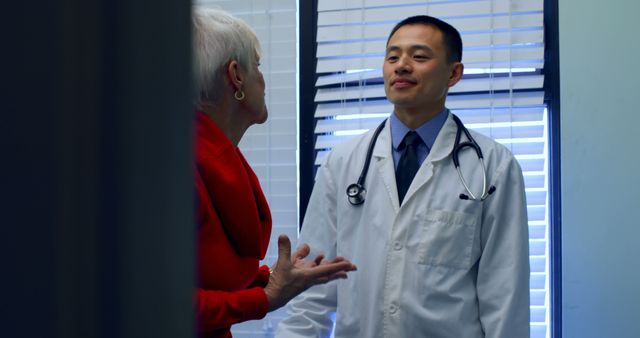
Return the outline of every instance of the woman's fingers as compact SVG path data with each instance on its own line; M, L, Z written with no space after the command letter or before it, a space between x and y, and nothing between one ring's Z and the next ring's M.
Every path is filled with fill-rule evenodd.
M280 235L278 238L278 258L277 265L281 266L285 266L291 262L291 243L289 239L286 235ZM286 265L280 265L284 263Z
M339 256L336 257L330 261L332 263L344 261L346 260L346 258Z
M349 261L343 259L342 261L336 262L324 262L321 264L312 268L307 271L308 275L311 279L317 279L325 277L329 277L335 275L339 278L342 276L346 277L346 272L357 270L357 267Z
M298 259L303 259L308 256L310 252L310 248L308 244L304 243L297 249L292 259L294 261Z
M325 262L327 261L324 261L324 255L319 255L315 257L314 261L315 265L319 265L323 263L323 261Z

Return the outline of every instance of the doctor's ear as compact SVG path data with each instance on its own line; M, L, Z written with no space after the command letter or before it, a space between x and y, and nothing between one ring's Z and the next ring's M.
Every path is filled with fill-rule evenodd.
M226 75L230 82L232 86L234 91L242 88L243 86L245 77L242 68L236 60L232 60L227 64L226 71Z
M451 68L451 72L450 77L448 82L448 86L451 87L458 83L459 82L463 75L464 71L464 65L460 62L454 62L450 65Z

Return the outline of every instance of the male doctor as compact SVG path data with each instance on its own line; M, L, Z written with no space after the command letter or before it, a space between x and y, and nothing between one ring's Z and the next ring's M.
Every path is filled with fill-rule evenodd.
M464 200L458 196L466 192L451 159L457 126L444 103L449 89L460 80L464 68L461 62L462 44L459 32L449 24L428 15L406 18L394 27L387 42L383 73L386 95L395 108L377 139L365 183L366 195L364 204L354 206L347 200L346 187L357 181L374 131L335 147L319 170L299 240L330 257L338 255L350 258L360 268L346 280L312 287L289 303L289 316L280 323L276 337L329 337L334 326L332 316L335 311L335 338L371 337L480 338L529 338L529 288L528 229L523 178L518 162L506 148L481 134L471 132L483 152L488 184L496 188L484 201ZM460 167L471 191L482 192L482 167L473 149L466 148L460 152Z

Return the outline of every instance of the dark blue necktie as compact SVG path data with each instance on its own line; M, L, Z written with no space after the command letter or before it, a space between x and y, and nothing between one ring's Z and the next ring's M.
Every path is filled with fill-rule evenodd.
M405 135L405 136L398 148L402 152L396 171L396 179L398 191L399 203L402 204L405 195L414 177L418 170L419 166L416 149L422 140L415 131L411 131Z

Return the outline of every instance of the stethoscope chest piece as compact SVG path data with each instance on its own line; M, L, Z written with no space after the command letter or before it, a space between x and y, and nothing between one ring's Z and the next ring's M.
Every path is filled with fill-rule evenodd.
M370 163L374 147L378 137L384 126L386 122L386 118L376 129L373 135L368 147L364 165L360 175L356 183L351 184L348 186L346 191L349 202L353 205L356 206L363 204L365 200L366 190L364 187L365 183L366 176Z
M363 186L357 183L353 183L347 187L347 194L349 202L353 205L359 205L365 202L366 189Z

